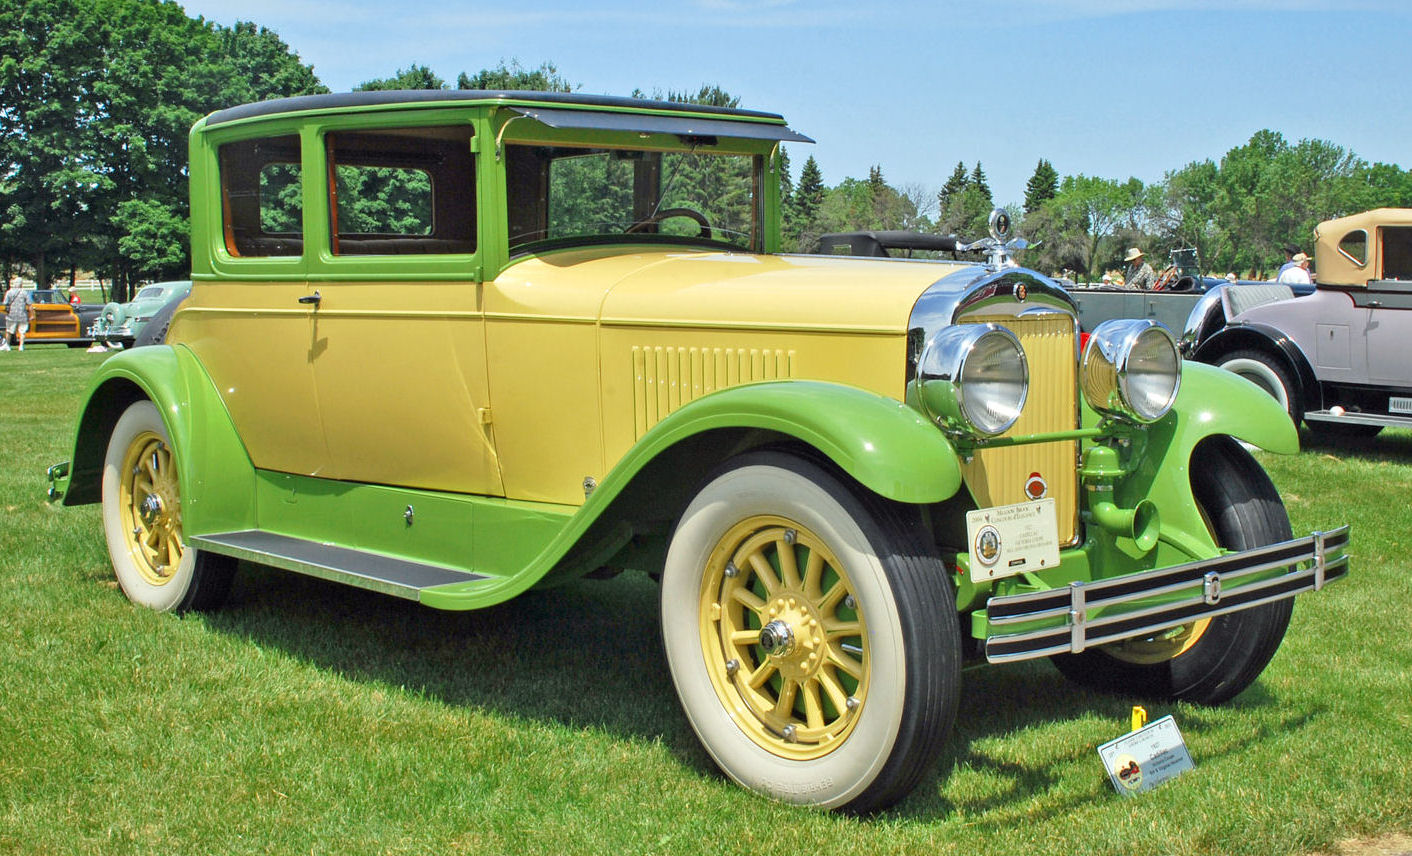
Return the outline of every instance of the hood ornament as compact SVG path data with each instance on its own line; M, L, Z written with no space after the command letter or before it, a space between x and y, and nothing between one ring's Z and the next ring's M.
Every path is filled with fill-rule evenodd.
M984 251L988 255L987 264L995 269L1019 266L1011 257L1014 252L1026 249L1032 246L1025 238L1011 238L1011 217L1003 208L994 208L989 217L989 237L956 247L961 251Z

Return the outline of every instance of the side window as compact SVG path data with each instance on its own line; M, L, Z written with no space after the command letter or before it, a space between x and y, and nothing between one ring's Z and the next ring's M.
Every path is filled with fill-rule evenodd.
M221 146L219 152L223 229L226 250L233 256L244 257L297 256L302 255L302 192L299 139L295 135L242 141Z
M331 252L335 255L437 254L471 253L475 251L474 164L469 127L456 126L383 130L372 132L334 132L326 136L331 190Z
M1412 280L1412 227L1382 227L1380 231L1382 262L1382 278L1388 280L1398 280L1405 281Z
M1365 230L1360 229L1348 233L1341 240L1338 247L1340 253L1361 267L1367 263L1367 234Z

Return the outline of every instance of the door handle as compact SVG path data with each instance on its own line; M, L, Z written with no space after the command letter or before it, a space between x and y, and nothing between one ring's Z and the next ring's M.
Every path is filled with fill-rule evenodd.
M311 304L316 306L320 304L322 299L320 293L317 289L312 295L305 296L298 298L298 303L307 305Z

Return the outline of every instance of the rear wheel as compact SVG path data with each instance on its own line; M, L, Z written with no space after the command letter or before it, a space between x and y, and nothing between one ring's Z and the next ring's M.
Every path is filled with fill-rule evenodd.
M117 421L109 442L102 478L102 518L110 555L120 587L133 602L165 612L215 608L223 602L229 590L236 563L233 558L202 552L186 544L183 531L178 461L165 426L155 405L146 400L132 403Z
M1293 599L1285 600L1188 624L1162 633L1092 649L1079 655L1058 655L1050 659L1065 676L1087 687L1122 693L1211 704L1227 701L1251 685L1273 656L1283 638L1292 612ZM1193 493L1218 545L1233 550L1251 549L1293 537L1281 499L1263 469L1238 443L1227 437L1212 437L1198 446L1191 461Z
M746 787L783 801L863 812L883 808L906 795L935 758L954 719L959 689L960 632L944 567L889 506L811 462L778 452L747 455L708 482L686 509L672 538L662 578L661 614L667 659L682 706L701 742L724 772Z

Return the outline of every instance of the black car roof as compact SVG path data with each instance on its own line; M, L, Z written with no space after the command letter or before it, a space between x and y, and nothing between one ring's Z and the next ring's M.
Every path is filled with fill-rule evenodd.
M528 102L571 107L611 108L634 111L654 111L717 116L727 120L764 121L783 124L783 117L776 113L626 97L555 92L498 90L380 90L301 96L245 104L212 113L205 119L207 127L253 118L300 112L411 104L452 102L461 104L520 103Z

